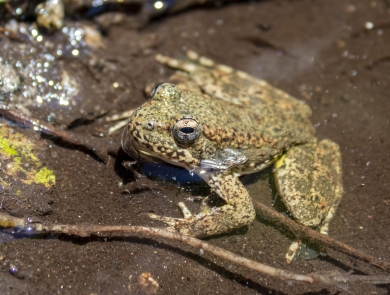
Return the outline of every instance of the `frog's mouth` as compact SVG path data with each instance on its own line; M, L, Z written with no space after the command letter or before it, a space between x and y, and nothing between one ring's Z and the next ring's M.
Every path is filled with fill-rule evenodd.
M153 161L154 157L153 158L152 154L147 151L147 148L142 145L132 136L128 126L126 126L123 131L121 141L122 148L125 152L138 161L141 159L146 160Z
M152 162L167 163L175 166L179 166L184 168L188 170L191 170L195 168L190 166L186 163L182 162L178 159L171 157L167 157L162 154L157 153L145 146L140 142L136 140L129 130L128 126L124 128L121 141L122 148L125 152L138 161L142 160L143 161Z

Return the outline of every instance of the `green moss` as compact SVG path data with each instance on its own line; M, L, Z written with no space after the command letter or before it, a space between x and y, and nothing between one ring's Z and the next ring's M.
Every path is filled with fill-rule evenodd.
M12 143L6 138L1 137L0 140L0 153L4 154L10 157L18 155L18 153L16 149L12 147ZM3 136L3 134L0 135Z
M0 125L0 163L2 167L2 171L14 179L18 179L24 183L29 184L42 184L48 187L55 184L56 178L53 171L43 165L33 151L36 148L34 143L29 140L26 136L15 131L6 125Z
M41 183L47 186L51 184L55 184L56 178L52 170L49 169L45 167L44 167L38 171L35 175L35 182L37 183Z

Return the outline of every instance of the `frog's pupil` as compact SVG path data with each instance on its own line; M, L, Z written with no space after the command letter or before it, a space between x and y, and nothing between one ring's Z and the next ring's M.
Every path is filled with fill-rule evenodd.
M180 129L180 131L186 134L190 134L195 132L195 129L190 127L184 127Z

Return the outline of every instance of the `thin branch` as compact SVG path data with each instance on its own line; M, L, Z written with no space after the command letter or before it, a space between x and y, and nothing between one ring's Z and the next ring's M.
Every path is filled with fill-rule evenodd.
M105 144L101 139L97 139L90 137L89 138L84 135L83 136L70 132L62 130L58 130L52 125L48 123L42 121L25 115L19 111L5 106L0 106L0 116L7 120L15 122L25 127L30 128L50 136L60 139L65 142L69 144L82 150L86 151L95 156L103 162L106 163L108 159L107 150L108 149L100 147Z
M340 252L368 263L373 266L377 267L390 273L390 263L378 259L337 240L328 236L321 234L305 226L301 225L281 214L261 203L252 199L257 214L262 217L266 218L272 222L280 224L294 232L298 238L303 239L326 246ZM138 181L133 185L144 188L148 187L152 189L156 189L156 183L145 176L136 171L133 166L135 162L125 165L126 168L133 173L137 180Z
M256 271L260 273L272 276L283 280L300 282L305 283L322 283L328 285L334 286L347 291L346 283L359 281L374 284L383 284L390 283L390 276L362 276L358 275L344 274L337 272L324 273L298 274L291 271L276 268L251 260L198 239L173 232L160 228L133 226L125 226L121 225L115 226L85 225L65 225L37 223L28 218L19 218L11 216L4 212L0 212L0 226L6 228L16 228L21 232L28 234L47 233L58 233L86 237L93 235L98 236L106 236L114 234L131 235L143 235L157 237L161 237L181 242L203 251L210 253L218 257L239 265Z
M328 247L366 262L373 266L377 267L386 271L390 273L390 263L380 260L370 255L365 253L335 239L325 235L319 233L305 226L300 225L292 220L277 212L269 208L263 204L259 202L253 200L254 205L257 213L261 216L281 224L285 226L294 232L299 238L304 239L324 245Z

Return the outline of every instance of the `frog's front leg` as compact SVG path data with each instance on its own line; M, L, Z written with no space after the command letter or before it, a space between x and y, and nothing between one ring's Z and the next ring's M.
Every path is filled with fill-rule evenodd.
M205 210L195 215L191 215L188 211L184 215L184 219L164 217L153 214L148 215L153 219L161 221L167 224L169 230L176 231L186 235L198 237L204 237L228 232L233 229L250 224L255 218L255 211L250 197L246 189L240 181L237 176L230 172L212 172L212 173L199 174L221 198L225 200L227 204L220 207L211 208L211 210ZM185 213L185 207L180 203L181 210Z
M275 177L280 196L288 209L296 220L301 224L312 227L319 227L319 231L324 234L328 234L328 227L341 200L343 192L342 180L341 157L339 146L335 143L329 140L324 140L318 143L315 139L312 142L292 147L276 162Z

